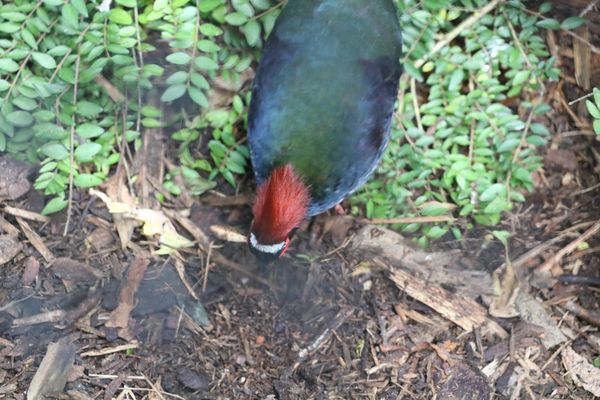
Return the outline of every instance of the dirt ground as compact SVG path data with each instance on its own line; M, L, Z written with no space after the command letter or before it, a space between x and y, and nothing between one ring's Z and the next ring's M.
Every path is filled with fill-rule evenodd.
M160 187L161 168L174 163L168 142L158 150L147 144L132 164L141 177L133 189L142 202L134 205L128 183L122 170L95 194L76 192L66 236L67 212L48 218L38 214L43 204L39 194L29 188L30 167L0 157L0 247L0 399L224 399L590 399L600 395L600 186L600 141L592 134L583 102L566 105L600 85L600 15L597 7L586 9L590 2L575 2L568 7L558 4L557 13L585 12L590 24L576 32L594 45L573 45L575 39L564 32L548 33L548 41L562 68L561 82L547 83L546 100L554 110L539 121L549 127L554 137L545 152L544 168L535 174L536 188L506 219L502 228L511 232L508 251L483 228L477 228L461 241L441 241L425 252L393 232L347 216L324 214L300 229L286 258L265 267L255 260L237 234L222 226L247 227L251 216L248 205L251 183L242 184L242 194L211 192L199 198L168 198L162 208L150 200ZM196 242L169 256L151 256L161 243L142 235L142 223L165 243L184 242L171 228ZM147 143L162 143L163 132L147 132ZM126 215L111 214L116 200L127 207ZM167 157L150 157L158 151Z

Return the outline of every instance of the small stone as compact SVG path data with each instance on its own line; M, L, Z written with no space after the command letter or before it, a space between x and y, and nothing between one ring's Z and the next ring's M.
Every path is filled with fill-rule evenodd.
M15 256L21 252L23 248L23 244L15 238L9 235L0 235L0 266L12 260Z

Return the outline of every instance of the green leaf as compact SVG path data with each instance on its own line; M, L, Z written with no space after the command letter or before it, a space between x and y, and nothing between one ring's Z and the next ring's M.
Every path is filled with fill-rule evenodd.
M104 110L100 105L88 101L82 100L77 103L76 110L78 115L85 117L96 117Z
M550 134L548 128L544 125L540 123L532 123L530 127L531 132L535 134L545 136L549 136Z
M187 64L191 60L191 56L189 54L182 52L177 52L167 56L165 59L171 63L179 65Z
M45 206L41 212L42 215L49 215L61 211L67 207L68 203L69 202L62 197L60 196L56 197L55 197L48 202Z
M586 100L586 106L588 111L592 117L596 119L600 119L600 110L597 105L596 105L592 102L590 100Z
M487 189L480 195L480 200L484 202L488 202L493 200L498 197L506 197L506 185L498 183L492 185Z
M426 232L426 236L433 239L437 239L440 238L448 232L448 229L437 226L433 226Z
M21 95L16 97L12 99L12 103L16 106L23 110L27 111L31 111L35 110L38 106L38 105L37 101Z
M196 88L197 87L190 86L188 89L188 93L190 97L194 102L200 106L205 108L209 106L208 100L202 91Z
M214 70L218 69L218 65L215 61L208 57L204 56L198 56L200 57L196 57L195 62L196 67L202 70Z
M166 102L170 102L179 98L185 94L186 90L186 86L183 84L178 84L168 87L165 91L161 97L161 101Z
M562 29L569 30L577 28L582 25L586 22L586 19L578 16L573 16L575 17L570 17L566 19L562 22L560 26Z
M542 14L549 12L552 8L552 3L550 2L545 2L540 5L539 12Z
M100 185L103 181L102 179L95 175L91 174L83 173L85 174L79 174L79 175L75 177L73 182L75 186L82 188L87 188L94 187Z
M148 105L144 106L143 106L141 110L141 114L146 117L154 118L158 118L162 117L162 112L158 108Z
M89 123L85 123L76 127L76 131L79 136L86 139L94 138L100 136L105 131L102 127Z
M185 83L188 79L189 76L187 71L177 71L167 78L166 82L168 85L172 85Z
M11 23L12 22L7 22L5 23L1 23L0 26L0 32L3 32L9 34L15 33L21 29L19 24Z
M448 90L453 91L457 91L461 89L463 80L464 78L464 71L461 69L457 69L452 73L448 87Z
M223 30L215 25L214 25L210 23L205 23L200 25L199 29L202 35L210 37L221 35L223 32Z
M530 74L530 70L522 70L517 73L513 79L513 85L517 86L520 85L529 79Z
M515 150L518 146L520 142L520 139L512 138L510 138L506 140L498 147L497 151L500 152L504 152L511 151Z
M511 233L505 230L494 230L496 231L492 231L493 236L495 236L506 248L508 245L508 239Z
M239 12L235 12L225 16L225 21L229 24L235 26L239 26L245 24L248 19L248 17L243 14Z
M207 90L210 89L210 85L204 76L198 73L192 73L191 76L191 80L192 84L201 89Z
M220 47L214 41L204 39L199 41L197 45L199 50L206 53L211 53L216 52L220 50Z
M63 7L62 8L62 16L65 23L73 29L77 28L79 24L79 20L77 11L75 7L71 4L62 2Z
M143 118L141 121L143 126L147 128L155 128L162 127L163 125L161 121L155 118L146 117L148 118Z
M57 143L50 143L45 145L41 148L41 152L45 155L50 158L58 161L65 160L69 155L68 151L64 145Z
M13 60L4 58L5 59L0 59L0 70L7 72L11 72L9 73L15 72L19 69L19 65Z
M552 18L547 18L549 19L544 19L537 22L536 25L537 26L541 28L547 29L554 30L560 29L561 25L560 24L557 20Z
M74 156L77 161L82 163L89 162L93 161L94 156L102 150L102 146L100 144L92 142L88 142L80 145L75 149Z
M198 7L199 11L203 13L207 13L214 10L214 9L223 4L223 0L204 0L199 3Z
M29 30L25 29L22 29L20 33L23 40L28 46L37 51L38 47L38 46L36 41L33 35Z
M116 0L116 3L125 7L133 8L137 7L137 1L135 0Z
M50 56L46 54L39 52L33 52L32 55L33 60L38 64L44 68L49 69L55 69L57 65L53 57Z
M10 113L6 117L7 121L12 125L16 127L25 127L30 125L34 122L34 118L29 112L25 111L15 111Z
M134 22L131 16L128 12L121 8L112 8L109 12L109 18L112 22L123 25L130 25Z
M259 23L255 20L251 20L243 28L247 43L251 46L254 46L258 44L260 39L261 27Z
M594 132L599 135L600 135L600 119L596 119L598 120L594 120L593 124Z
M79 14L86 18L88 17L88 11L84 0L70 0L71 5L72 4Z

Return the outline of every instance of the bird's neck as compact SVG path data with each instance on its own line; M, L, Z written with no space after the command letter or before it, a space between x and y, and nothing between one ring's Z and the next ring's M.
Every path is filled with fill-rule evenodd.
M286 164L273 169L269 178L258 187L256 199L253 208L254 219L252 225L251 230L261 244L279 243L287 239L289 234L293 229L298 227L305 217L307 212L310 199L310 195L308 187L290 164Z

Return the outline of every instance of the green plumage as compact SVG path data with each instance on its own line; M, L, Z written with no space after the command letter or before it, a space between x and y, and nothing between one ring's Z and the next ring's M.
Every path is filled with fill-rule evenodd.
M267 178L274 166L290 163L310 187L312 200L307 214L314 215L332 207L363 184L375 167L387 142L400 73L401 35L395 6L391 0L289 0L265 46L263 57L257 72L249 118L249 140L255 174L259 184Z

